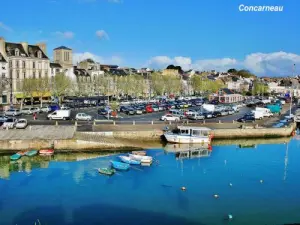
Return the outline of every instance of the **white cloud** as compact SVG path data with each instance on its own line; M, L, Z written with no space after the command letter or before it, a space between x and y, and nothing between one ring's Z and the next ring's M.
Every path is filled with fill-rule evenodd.
M76 63L89 58L94 60L95 61L100 63L101 64L114 64L119 65L123 63L123 59L121 57L117 56L105 57L99 56L89 52L85 52L83 53L73 53L73 63L76 64Z
M62 32L60 31L56 31L54 34L59 37L67 39L72 39L73 38L75 34L73 32L69 31Z
M267 75L277 76L292 75L292 69L294 64L300 65L300 55L279 51L281 52L265 53L254 53L246 55L244 59L240 60L232 58L206 59L192 61L192 59L188 57L176 56L178 57L171 58L167 56L157 56L152 58L148 61L147 66L155 68L164 68L169 65L172 64L181 66L185 71L192 68L198 70L205 71L214 69L218 71L226 71L231 68L243 69L247 69L254 73L254 74L262 76ZM295 71L295 75L300 73L299 69Z
M0 28L5 30L8 31L13 31L13 29L2 22L0 22Z
M103 30L99 30L97 31L96 32L96 36L100 39L104 39L109 40L109 37L107 33L105 33L107 32Z

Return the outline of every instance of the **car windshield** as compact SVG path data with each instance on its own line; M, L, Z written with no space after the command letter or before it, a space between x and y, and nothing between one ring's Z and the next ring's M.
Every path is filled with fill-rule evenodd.
M7 121L8 123L13 122L14 122L13 119L8 119Z

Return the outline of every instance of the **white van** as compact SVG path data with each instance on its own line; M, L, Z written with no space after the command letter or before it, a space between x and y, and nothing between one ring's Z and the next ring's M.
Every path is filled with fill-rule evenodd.
M71 111L69 110L57 110L53 112L49 114L48 114L47 118L50 120L66 120L70 119L70 117Z
M255 111L262 112L263 113L263 117L272 117L273 115L273 113L269 110L271 109L259 107L256 107Z

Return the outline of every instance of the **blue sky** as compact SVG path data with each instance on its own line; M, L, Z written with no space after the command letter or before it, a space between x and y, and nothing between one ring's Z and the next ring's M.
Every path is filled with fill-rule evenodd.
M16 42L25 41L32 43L43 41L47 42L48 54L52 58L52 49L63 44L72 48L74 52L74 61L88 57L96 59L103 63L115 63L122 66L163 68L169 63L181 65L185 69L193 68L201 70L213 69L224 70L232 67L246 68L259 75L291 75L293 64L296 64L296 73L300 74L300 31L299 27L300 15L300 1L294 0L171 0L29 0L25 1L15 0L1 2L1 9L0 24L0 33L7 41ZM273 5L284 6L283 12L240 12L238 7L242 4L247 5Z

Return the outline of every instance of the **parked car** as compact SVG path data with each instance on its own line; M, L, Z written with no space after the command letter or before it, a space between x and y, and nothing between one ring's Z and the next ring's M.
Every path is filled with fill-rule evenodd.
M220 112L222 116L226 116L229 115L228 111L226 110L224 110Z
M221 114L222 113L218 111L214 111L212 114L212 117L215 118L222 116Z
M211 112L205 112L202 114L206 117L204 118L212 118L213 117Z
M194 114L190 114L188 117L188 119L195 120L201 120L205 119L205 116L202 114L196 113L192 113Z
M75 121L76 120L91 121L92 120L92 116L89 115L85 113L77 113L75 117Z
M9 128L7 129L13 129L15 126L17 122L17 119L15 118L10 118L4 122L2 126L3 129Z
M15 127L18 129L25 129L27 127L28 123L26 119L20 119L16 122Z
M30 115L34 113L32 112L30 107L24 107L26 108L22 108L22 111L21 109L22 114Z
M134 115L136 112L137 111L133 108L128 108L127 114L130 115Z
M135 110L136 110L136 114L139 115L143 114L143 109L140 107L136 107Z
M4 116L0 116L0 122L4 122L8 120L8 117L3 115Z
M237 120L239 122L250 122L255 121L255 117L252 115L246 115L242 117Z
M47 106L42 106L40 109L42 113L49 113L51 111L51 107Z
M164 114L161 118L161 120L166 121L173 121L177 122L180 121L180 117L170 114L166 114L165 116Z
M22 112L18 109L10 109L6 111L5 111L4 115L7 116L18 116L22 114Z
M58 119L66 120L70 119L71 111L69 110L57 110L53 112L49 114L48 114L47 118L50 120L60 120Z
M99 109L98 112L98 114L103 115L105 115L109 112L107 110L103 108L104 109Z

